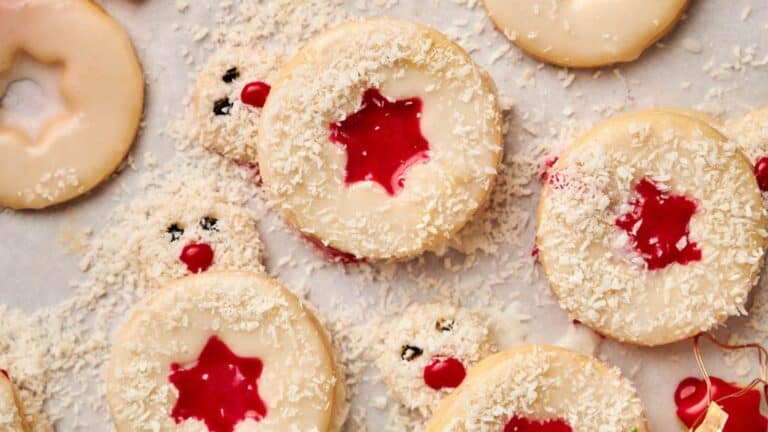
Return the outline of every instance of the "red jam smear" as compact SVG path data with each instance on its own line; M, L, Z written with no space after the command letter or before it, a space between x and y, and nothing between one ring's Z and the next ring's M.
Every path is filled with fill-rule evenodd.
M756 161L754 168L754 173L757 179L758 184L762 192L768 191L768 156L762 156Z
M210 245L203 243L190 243L183 248L179 259L186 265L188 270L193 273L200 273L205 271L213 264L214 258L214 252Z
M739 392L742 388L715 377L711 377L712 391L712 398L728 415L728 419L722 432L768 432L768 417L763 416L760 411L761 395L759 390L753 389L738 397L720 400L724 397ZM674 397L677 408L677 415L686 426L692 429L699 426L702 422L708 408L706 383L701 379L690 377L680 382L676 390Z
M251 82L245 85L242 90L240 96L242 103L258 108L262 108L265 104L268 96L271 90L271 86L269 84L259 81Z
M660 269L674 263L685 264L702 259L702 254L696 243L691 241L689 237L689 223L697 208L696 202L684 196L676 195L661 191L654 182L644 178L635 187L636 195L630 203L633 207L630 212L617 218L615 223L628 234L635 250L643 257L649 270Z
M420 127L422 108L421 98L411 98L392 102L383 96L378 89L372 88L364 92L361 108L342 121L330 124L330 140L344 146L347 153L346 172L345 181L347 185L363 181L373 181L381 185L390 196L394 196L404 187L406 173L412 166L429 161L429 144L422 134Z
M193 418L204 422L210 432L233 432L237 424L245 419L262 420L267 414L267 408L258 391L258 382L263 370L263 362L258 358L248 358L240 357L233 353L225 343L216 336L212 336L207 342L197 361L190 365L172 364L168 380L178 389L179 395L171 414L177 424L187 419Z
M545 182L549 178L549 174L550 170L559 159L559 156L553 156L544 161L544 165L539 173L539 177L540 181Z
M446 388L456 388L461 384L466 376L466 371L462 362L452 357L439 357L434 358L432 362L424 368L423 374L423 378L426 385L435 390L440 390Z
M321 254L327 259L333 262L344 264L351 264L363 262L364 260L359 258L352 254L345 252L324 244L322 241L315 237L307 234L302 234L302 237L307 241Z
M547 420L543 421L531 420L524 417L515 415L509 421L504 428L504 432L572 432L572 428L564 421L559 419Z

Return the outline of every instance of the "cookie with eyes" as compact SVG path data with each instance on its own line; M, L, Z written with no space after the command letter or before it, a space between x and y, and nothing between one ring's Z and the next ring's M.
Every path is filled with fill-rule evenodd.
M754 172L761 190L765 194L768 190L768 107L760 110L756 110L742 117L728 121L726 125L727 132L752 163Z
M635 60L646 50L673 28L686 10L689 0L649 0L639 3L631 0L593 1L576 0L567 2L532 0L483 0L486 9L493 22L512 42L538 60L566 67L596 67Z
M555 347L540 345L529 345L490 356L472 368L463 384L443 401L426 426L426 432L500 432L531 431L554 432L593 432L597 431L644 432L648 430L642 405L632 384L622 376L618 369L610 367L592 357Z
M262 262L264 251L257 227L256 216L247 209L203 197L192 197L162 194L135 210L145 214L146 232L136 246L140 270L147 280L160 284L185 275L214 270L243 270L264 271Z
M462 382L466 374L466 370L481 359L496 351L496 346L489 328L488 318L480 313L448 305L432 304L411 306L396 320L384 330L382 352L377 364L389 389L401 404L426 418L441 400Z
M206 147L228 158L243 162L255 163L257 159L255 144L258 128L259 115L271 90L271 84L280 61L277 55L264 50L242 47L229 47L214 53L198 75L192 97L192 108L195 121L195 128L192 132L192 136Z
M368 259L404 259L438 247L459 230L486 201L497 174L502 152L501 116L495 88L488 75L475 64L466 52L442 34L421 24L391 19L371 19L347 23L315 38L281 70L261 115L258 153L263 183L277 210L299 231L338 251Z
M750 291L759 276L766 240L766 221L759 190L749 163L733 144L706 123L689 116L667 111L650 110L614 118L598 126L572 144L552 167L540 200L537 236L540 261L553 292L570 315L603 335L626 342L650 346L674 342L707 330L742 311Z
M157 291L133 309L115 335L107 376L107 396L116 431L123 432L144 430L163 431L241 432L252 431L304 431L337 432L344 422L347 408L344 378L327 333L308 307L276 281L263 274L212 272L180 279Z
M7 432L27 432L30 430L24 419L20 409L20 405L16 389L10 379L10 375L4 370L0 369L0 430Z

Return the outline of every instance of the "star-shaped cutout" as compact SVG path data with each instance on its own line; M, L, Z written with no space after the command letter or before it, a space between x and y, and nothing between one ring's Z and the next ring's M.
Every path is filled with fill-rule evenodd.
M364 93L360 109L343 120L330 125L330 140L344 146L347 156L345 181L347 185L362 181L373 181L381 185L390 196L394 196L404 187L406 173L415 164L427 162L429 158L429 144L422 134L420 127L422 101L418 98L411 98L392 102L386 98L377 89L371 88Z
M762 396L758 389L752 389L737 396L733 396L744 389L715 377L711 377L712 392L711 397L729 416L722 432L765 432L768 428L768 417L762 415L760 408ZM700 425L709 406L705 380L689 377L682 381L678 386L674 397L677 408L677 415L682 422L691 429Z
M258 391L258 382L263 370L263 362L258 358L248 358L240 357L233 353L225 343L216 336L211 336L194 364L183 366L176 363L171 365L169 380L178 390L178 399L170 415L178 423L191 418L203 421L211 432L233 432L238 423L246 419L261 420L267 415L267 408Z

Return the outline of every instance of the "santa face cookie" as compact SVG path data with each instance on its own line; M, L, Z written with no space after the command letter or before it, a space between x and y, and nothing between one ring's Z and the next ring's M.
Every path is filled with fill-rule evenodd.
M638 3L632 0L590 1L495 0L482 0L493 22L513 42L533 57L545 62L568 67L596 67L635 60L646 49L667 33L678 21L687 7L688 0L649 0Z
M0 100L13 84L30 80L38 83L43 92L58 96L44 102L42 111L52 116L44 118L25 114L23 110L6 110L9 97L0 109L0 205L17 209L39 209L67 201L88 192L115 171L130 148L138 128L143 106L144 83L141 69L130 41L121 26L93 2L85 0L0 1L0 27L4 30L0 47ZM44 123L35 129L28 125ZM59 106L51 109L57 101Z
M753 165L755 175L761 190L765 194L768 190L768 108L754 111L740 118L727 122L726 127L727 132L736 143L740 149L749 159Z
M257 228L255 215L246 209L203 197L196 199L168 194L161 195L133 211L142 212L146 217L146 229L152 231L142 236L142 241L135 245L137 249L137 264L147 280L160 284L185 275L205 272L211 270L245 270L262 271L263 246Z
M472 368L463 384L443 401L427 425L426 432L496 432L535 431L558 432L593 432L597 431L646 432L647 428L642 405L631 383L621 376L620 372L589 356L554 347L532 345L502 352L485 359Z
M117 431L201 431L205 432L286 431L303 431L334 432L340 429L346 412L345 385L326 332L305 305L278 283L262 274L240 273L208 273L181 279L153 294L131 312L114 338L107 379L107 397Z
M383 336L383 351L377 362L386 383L400 403L424 416L428 416L441 400L462 382L469 367L496 350L486 317L478 313L457 307L437 304L413 306L405 310L402 316L385 329Z
M15 388L13 384L10 380L10 375L4 370L0 369L0 430L7 432L28 432L29 430L23 418L19 407L19 403Z
M279 64L279 58L270 52L252 48L240 47L231 47L219 51L212 55L208 62L199 73L193 93L193 101L192 105L195 127L191 134L192 139L230 159L253 163L257 162L255 143L257 135L260 112L271 89L271 83Z
M731 143L704 122L668 111L646 111L609 120L586 134L564 152L551 170L541 198L537 236L540 260L551 287L561 304L573 317L602 334L622 341L649 346L673 342L709 329L743 310L748 294L758 277L765 246L765 217L758 188L749 163Z
M501 155L501 117L494 86L488 77L461 48L431 28L410 22L387 19L375 19L348 23L317 37L282 69L262 113L258 149L261 172L267 191L284 217L305 235L313 236L325 245L360 258L383 259L411 257L438 245L458 231L485 201L494 182Z

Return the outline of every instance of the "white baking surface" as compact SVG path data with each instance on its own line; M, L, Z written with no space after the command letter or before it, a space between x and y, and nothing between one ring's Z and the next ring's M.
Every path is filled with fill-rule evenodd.
M562 70L547 65L538 70L538 63L528 59L514 61L515 47L511 55L489 65L490 57L507 41L488 26L481 35L470 38L473 58L489 70L503 96L514 101L516 113L511 122L519 122L522 113L547 122L565 118L564 113L572 109L575 119L597 121L602 117L592 107L631 104L630 109L662 105L726 109L738 115L752 107L768 105L768 67L750 67L730 71L731 79L714 79L702 68L711 59L714 66L737 63L736 47L755 45L758 60L768 55L768 3L764 0L694 0L686 19L663 43L663 47L652 48L637 62L620 66L622 80L608 67L600 79L592 79L593 70L577 72L573 85L565 89L558 75ZM0 275L0 302L29 311L53 304L72 295L68 281L78 279L77 256L69 255L60 237L63 228L73 225L90 225L98 232L106 216L116 205L119 188L135 185L142 171L127 169L91 194L66 205L41 212L0 212ZM137 47L148 78L148 94L144 130L133 153L139 156L149 150L160 162L169 159L175 150L173 141L158 134L181 110L193 67L186 64L179 53L182 46L190 49L196 58L204 58L203 44L193 43L184 28L195 23L212 27L213 13L202 2L192 1L187 11L180 15L174 1L104 0L103 5L126 26ZM654 349L638 349L606 341L600 350L608 361L620 367L636 382L654 431L677 431L672 394L679 379L697 372L689 341ZM525 329L530 342L554 342L565 333L569 319L555 303L535 301L549 296L545 282L539 277L532 286L512 279L498 287L498 291L516 297L520 310L532 316ZM482 9L471 10L450 0L402 0L383 13L427 23L452 35L463 20L474 24ZM339 295L356 302L353 288L363 280L337 266L318 270L310 280L311 300L327 311L330 298ZM320 260L314 252L285 232L268 228L276 222L274 215L261 222L271 266L287 255ZM496 271L492 257L480 257L480 264L460 274L446 273L446 280L482 280ZM283 267L278 276L288 285L305 283L304 269ZM724 365L722 355L708 349L706 362L715 373L734 378ZM371 408L367 421L372 430L380 430L386 412ZM444 274L437 261L429 259L422 265L431 276ZM102 414L94 416L95 426L86 430L108 430L108 419ZM520 241L528 250L533 244L533 221ZM364 393L377 396L387 394L380 386L370 386ZM731 319L723 331L740 328L744 319ZM527 204L533 216L539 185L531 184L536 193ZM702 53L690 53L691 39L701 43ZM517 84L525 80L526 69L536 73L524 88ZM508 151L525 146L526 142L507 142ZM350 1L346 8L360 16L356 1ZM412 281L395 279L393 285L414 285ZM752 12L744 21L741 15L748 5ZM371 298L380 299L376 288L371 288ZM178 22L183 30L174 31L171 24ZM418 294L417 286L404 288ZM58 430L71 430L63 423ZM690 88L682 89L685 82L690 82Z

